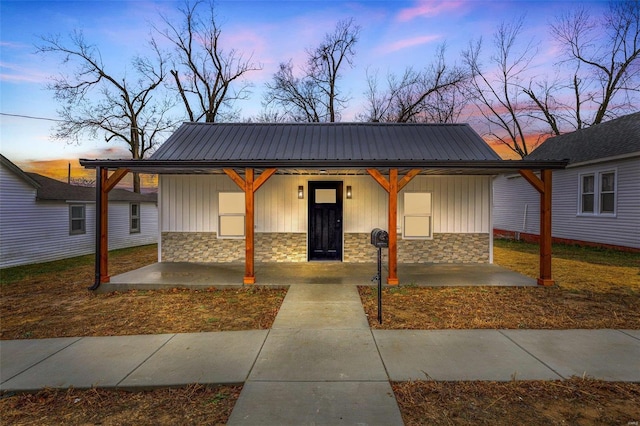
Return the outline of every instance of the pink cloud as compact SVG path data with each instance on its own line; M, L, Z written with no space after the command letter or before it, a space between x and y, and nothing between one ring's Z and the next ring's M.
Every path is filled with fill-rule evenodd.
M378 49L384 53L390 53L398 51L407 48L429 43L443 38L439 35L426 35L424 36L419 36L411 38L399 40L382 46Z
M0 62L0 81L10 83L21 83L25 82L30 83L45 83L49 80L49 76L38 70L32 69L18 65L6 62Z
M429 17L436 16L442 13L458 9L463 5L463 1L435 0L418 0L414 7L403 9L397 14L397 20L404 22L412 20L419 17Z

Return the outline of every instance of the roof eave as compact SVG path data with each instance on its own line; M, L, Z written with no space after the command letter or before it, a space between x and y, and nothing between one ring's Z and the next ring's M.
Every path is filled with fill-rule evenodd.
M125 168L134 171L142 170L149 172L154 170L159 173L173 169L215 169L230 168L234 169L251 168L297 168L320 169L336 169L349 168L353 169L380 168L404 168L427 169L433 168L446 169L482 169L513 170L528 169L532 170L551 169L563 169L568 165L568 160L401 160L392 160L388 159L376 160L266 160L120 160L80 159L80 164L86 168L94 168L101 167L111 169Z

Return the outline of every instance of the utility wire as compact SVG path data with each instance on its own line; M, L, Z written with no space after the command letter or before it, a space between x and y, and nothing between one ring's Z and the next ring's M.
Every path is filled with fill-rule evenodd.
M14 117L32 119L59 122L65 121L64 120L49 118L43 117L39 117L26 115L16 114L6 113L0 112L0 115Z

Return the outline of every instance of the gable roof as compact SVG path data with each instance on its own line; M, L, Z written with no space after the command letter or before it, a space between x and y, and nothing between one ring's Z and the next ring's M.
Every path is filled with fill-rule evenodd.
M385 123L251 123L231 124L185 123L151 156L150 160L255 160L324 161L347 160L356 161L379 160L495 160L500 158L468 124L407 124Z
M279 173L295 172L306 173L312 170L328 169L340 172L366 173L367 168L417 168L432 174L495 174L507 170L516 170L524 168L564 168L566 161L527 162L502 160L468 124L361 123L190 123L182 124L148 160L79 160L84 167L125 168L134 171L150 173L221 173L223 168L277 168Z
M0 164L4 165L10 171L30 185L37 189L40 185L34 180L26 173L2 154L0 154Z
M87 187L72 185L39 174L26 172L29 177L38 183L37 197L39 200L60 201L73 201L94 202L96 197L96 189L92 187ZM117 188L110 191L109 196L109 201L140 202L156 202L156 194L139 194L123 189Z
M529 160L538 160L564 158L569 159L569 164L579 163L622 156L636 153L640 154L640 112L615 119L586 128L548 139L525 158Z

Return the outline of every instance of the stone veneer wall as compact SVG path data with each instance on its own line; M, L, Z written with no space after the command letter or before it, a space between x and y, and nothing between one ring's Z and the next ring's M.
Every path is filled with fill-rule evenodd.
M489 263L489 234L452 234L435 234L433 240L403 240L399 235L398 244L398 263ZM244 262L245 254L245 239L218 239L216 233L196 232L162 232L162 261L167 262L216 262L221 263ZM255 262L307 262L307 242L305 233L255 233ZM377 261L377 249L370 245L370 233L346 233L344 237L343 261L347 263L368 263ZM383 260L387 262L388 250L383 249Z
M398 238L398 263L489 263L489 234L452 234L435 234L433 240L403 240L399 234ZM344 262L363 263L377 261L377 250L370 243L370 233L354 233L344 235ZM383 248L383 261L387 261L387 250Z
M212 262L221 263L244 262L245 256L245 239L218 239L216 232L162 232L162 261L167 262ZM306 233L255 233L255 262L307 262L306 245Z
M398 240L398 263L488 263L490 258L490 249L489 245L490 235L481 233L446 233L444 234L434 234L433 240Z
M370 233L345 233L344 236L343 261L349 263L368 263L377 262L377 248L376 248L370 244L371 238ZM388 257L386 249L382 249L382 255L383 261L386 262Z
M245 256L245 239L218 239L216 232L162 232L161 236L162 240L162 262L212 262L221 263L244 262Z
M255 262L307 262L307 238L306 233L255 233Z

